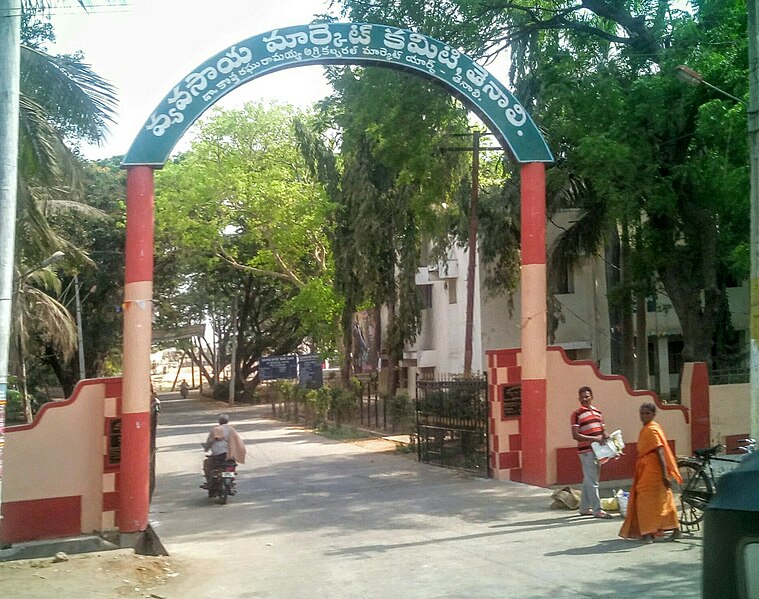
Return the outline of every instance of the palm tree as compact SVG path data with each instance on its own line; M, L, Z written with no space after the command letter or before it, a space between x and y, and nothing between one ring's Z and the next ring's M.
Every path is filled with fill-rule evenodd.
M97 210L83 203L79 161L69 146L70 140L83 139L96 142L102 140L113 117L116 100L113 87L93 72L80 55L51 55L44 50L44 43L52 39L52 29L38 19L37 8L47 3L25 2L22 20L18 173L18 201L15 262L17 273L35 270L33 275L18 278L14 296L12 323L17 349L17 370L20 384L24 384L24 361L21 354L33 347L29 339L37 338L37 347L51 347L68 357L76 346L75 324L70 313L55 297L61 290L60 280L51 269L33 269L54 252L63 250L71 267L92 263L85 253L50 224L49 216L56 211L73 210L84 215L98 214ZM29 404L25 402L24 409L27 419L32 415Z
M65 256L62 252L56 252L36 267L30 269L23 273L17 273L12 315L12 324L15 335L17 377L25 421L30 421L32 417L32 408L27 389L26 356L32 336L45 340L61 353L70 356L76 346L76 327L67 310L54 296L60 294L61 282L50 266Z

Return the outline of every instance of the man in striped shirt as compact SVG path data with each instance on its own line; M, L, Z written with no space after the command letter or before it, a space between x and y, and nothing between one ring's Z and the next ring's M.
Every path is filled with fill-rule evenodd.
M580 404L580 408L571 414L572 437L578 442L578 453L581 463L583 474L583 480L580 505L580 515L592 515L597 518L608 519L612 516L601 509L599 491L600 466L591 447L592 442L604 443L606 439L603 417L600 411L591 405L592 397L592 390L585 385L578 390L578 397Z

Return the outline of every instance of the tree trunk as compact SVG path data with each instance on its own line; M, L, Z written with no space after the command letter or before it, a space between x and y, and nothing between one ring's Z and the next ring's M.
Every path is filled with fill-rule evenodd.
M711 352L720 309L720 292L717 282L717 230L713 219L706 211L690 206L691 241L678 253L678 247L671 254L671 259L667 260L659 269L659 276L681 324L683 340L683 362L705 362L711 368Z
M70 397L79 378L73 374L73 370L69 369L66 365L61 364L54 348L48 345L46 348L45 356L42 358L45 363L48 364L53 371L63 391L65 397Z

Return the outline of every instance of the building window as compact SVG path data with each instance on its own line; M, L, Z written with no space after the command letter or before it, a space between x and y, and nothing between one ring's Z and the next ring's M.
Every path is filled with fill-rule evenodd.
M427 380L431 381L435 379L435 367L420 367L418 373L419 378L423 380Z
M656 295L651 295L646 298L646 311L649 313L655 313L657 310Z
M418 285L417 288L420 294L422 305L422 309L432 309L432 287L431 283L426 285Z
M448 279L446 282L446 286L448 293L448 304L457 304L457 279Z
M557 273L555 281L556 291L557 294L571 294L575 293L574 284L574 276L572 264L564 264L562 269Z
M679 340L677 341L668 341L668 347L669 369L669 374L679 374L683 366L683 360L682 353L684 345L683 341Z

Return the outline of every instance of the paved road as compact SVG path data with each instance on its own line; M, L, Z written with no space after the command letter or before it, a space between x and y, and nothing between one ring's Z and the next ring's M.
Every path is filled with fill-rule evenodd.
M418 463L411 457L328 440L269 419L266 407L236 407L225 410L246 441L249 462L240 468L237 494L225 507L212 503L200 488L201 444L221 404L164 399L159 433L158 481L150 517L153 525L172 557L193 567L172 583L171 597L205 598L217 595L233 598L318 599L401 598L405 599L534 598L613 597L617 598L700 597L701 533L686 535L681 542L659 542L647 546L617 538L621 520L602 521L548 509L551 491L521 484L478 479L450 470Z

